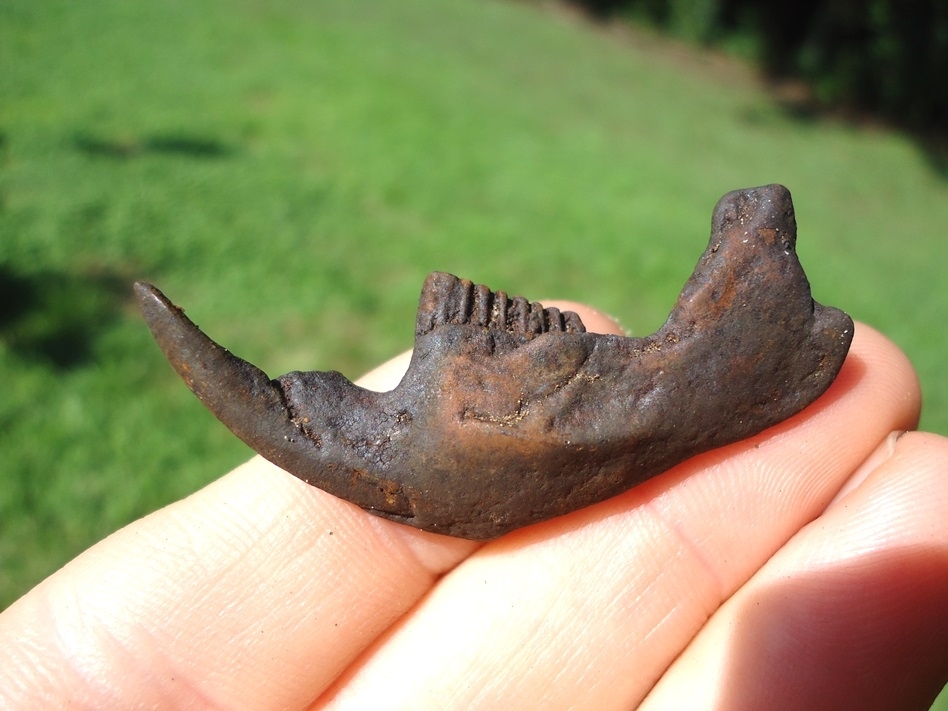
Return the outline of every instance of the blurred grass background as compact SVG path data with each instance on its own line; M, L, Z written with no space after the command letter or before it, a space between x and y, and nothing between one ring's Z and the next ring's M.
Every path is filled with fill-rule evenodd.
M948 382L940 368L948 348L943 272L948 259L948 181L912 140L881 128L796 116L782 109L752 68L639 31L591 25L559 5L495 0L382 0L359 4L343 0L127 1L5 0L0 5L0 382L0 608L95 541L129 521L193 491L248 457L249 451L206 413L167 366L129 299L130 282L141 277L155 282L213 337L274 375L295 369L338 369L352 377L411 345L414 310L422 278L436 268L532 298L556 297L586 301L616 315L636 335L658 328L706 244L713 204L730 189L780 181L793 191L800 228L799 252L817 297L886 332L910 355L921 376L926 401L922 427L948 434Z

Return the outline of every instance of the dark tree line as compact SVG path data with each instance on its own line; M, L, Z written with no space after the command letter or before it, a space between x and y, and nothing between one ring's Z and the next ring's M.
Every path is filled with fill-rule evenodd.
M641 18L679 34L710 44L723 43L739 37L749 41L764 69L776 77L792 76L806 79L822 106L840 106L873 112L942 142L948 137L948 0L727 0L576 0L596 15L626 14Z

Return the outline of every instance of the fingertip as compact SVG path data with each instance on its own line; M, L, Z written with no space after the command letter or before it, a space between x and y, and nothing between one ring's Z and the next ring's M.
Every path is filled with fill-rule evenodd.
M921 410L921 385L917 374L910 360L897 344L880 332L867 324L856 322L853 342L850 352L850 359L861 362L863 366L886 377L877 380L878 399L892 402L898 409L892 429L911 430L917 427ZM883 387L889 392L882 392Z

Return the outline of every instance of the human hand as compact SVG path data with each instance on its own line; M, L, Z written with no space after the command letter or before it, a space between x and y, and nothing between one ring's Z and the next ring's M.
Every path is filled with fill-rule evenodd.
M256 458L204 489L117 532L74 560L0 615L0 708L173 708L633 709L925 708L946 679L948 649L948 487L944 486L948 440L931 435L899 432L915 427L920 396L912 368L894 345L867 327L859 325L848 361L830 391L801 414L750 439L701 455L612 500L505 536L486 545L429 534L372 516ZM402 356L370 374L361 382L383 390L396 384L408 361ZM616 325L589 309L577 309L590 330L617 332Z

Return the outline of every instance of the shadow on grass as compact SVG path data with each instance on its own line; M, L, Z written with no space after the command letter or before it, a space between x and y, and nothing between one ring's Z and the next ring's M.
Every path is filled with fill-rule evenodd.
M108 139L84 133L73 135L72 142L74 147L87 155L117 159L127 159L147 154L174 155L195 159L217 159L229 157L235 152L234 147L215 139L178 133L148 136L136 139Z
M96 340L117 320L123 307L130 299L130 280L125 276L107 272L84 274L46 272L24 275L4 265L0 265L0 341L22 358L41 361L59 370L68 370L88 362L92 357Z
M931 169L943 179L948 180L948 137L934 136L923 136L918 139L919 144L928 163Z
M856 128L871 127L902 133L911 139L934 174L944 180L948 180L948 136L933 130L915 130L911 126L901 125L871 112L841 104L827 105L817 100L811 87L805 81L776 77L770 77L767 88L773 106L780 115L799 124L808 125L820 122L833 121ZM768 119L766 111L751 109L743 113L744 121L752 125L766 123Z

